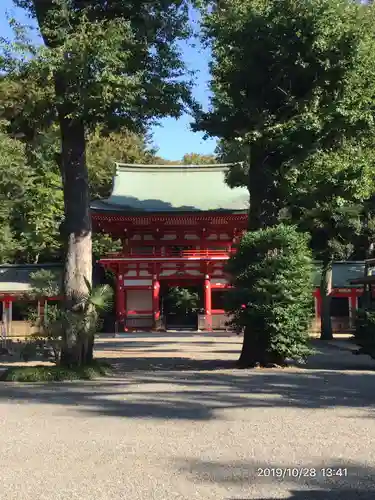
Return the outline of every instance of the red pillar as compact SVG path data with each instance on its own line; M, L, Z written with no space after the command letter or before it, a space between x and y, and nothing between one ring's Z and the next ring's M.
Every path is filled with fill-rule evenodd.
M125 304L124 281L124 276L120 270L117 275L116 284L116 319L120 327L119 329L123 330L123 323L125 319Z
M211 288L211 284L210 279L208 275L205 275L204 286L204 299L205 321L205 329L208 331L212 331L212 310L211 312L212 307Z
M357 312L358 305L356 289L352 287L351 292L351 294L349 298L349 312L350 326L353 327L355 326L356 310Z
M319 318L321 317L322 301L320 291L320 289L317 289L315 293L315 307L316 317Z
M158 280L156 275L153 276L152 297L152 304L153 318L154 328L157 328L160 318L160 299L159 301L160 293L160 283Z

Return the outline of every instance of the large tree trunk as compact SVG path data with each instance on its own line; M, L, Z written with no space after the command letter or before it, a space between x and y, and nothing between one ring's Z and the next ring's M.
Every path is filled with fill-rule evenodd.
M266 163L267 159L264 155L264 151L253 148L249 153L249 169L248 186L250 201L248 221L248 231L254 231L275 225L278 221L278 213L276 207L276 203L272 196L276 192L272 191L271 182L267 175L266 168ZM246 326L244 331L242 351L237 365L242 368L246 368L253 367L257 365L264 366L270 363L280 364L284 364L284 360L278 356L271 353L267 352L268 344L268 339L263 333L262 329L257 329Z
M246 326L244 332L244 336L241 354L237 364L239 368L251 368L257 366L263 366L261 367L272 365L285 366L285 358L279 354L268 350L269 346L269 340L262 329L255 333L250 326Z
M320 287L321 303L321 340L332 340L333 338L331 316L331 295L330 295L332 288L332 259L323 263L321 279Z
M248 173L248 188L250 201L248 223L248 231L254 231L276 225L279 221L280 195L274 172L274 167L272 164L272 155L267 154L264 144L260 143L254 144L249 149L248 161L249 165Z
M255 334L254 333L249 326L246 326L244 330L243 342L242 349L240 357L238 361L238 367L243 368L250 368L256 366L257 364L264 365L265 361L264 357L265 353L262 348L260 340L260 336Z
M74 310L83 297L89 293L86 281L91 284L92 280L92 256L91 223L89 204L90 200L89 195L88 173L85 158L85 136L84 125L76 119L61 117L60 124L62 145L61 166L64 190L65 220L63 226L63 234L66 247L64 282L65 308L70 311ZM90 360L91 355L88 351L88 340L78 338L76 332L67 325L61 358L61 363L68 366L79 365Z

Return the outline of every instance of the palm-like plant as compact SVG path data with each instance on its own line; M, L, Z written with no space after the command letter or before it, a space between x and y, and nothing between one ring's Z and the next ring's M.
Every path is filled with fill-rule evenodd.
M87 294L82 295L80 299L76 304L74 308L64 311L63 316L64 333L62 337L63 343L67 343L68 339L64 332L69 330L69 338L78 340L76 344L80 350L80 352L76 359L78 359L80 364L90 363L93 357L93 353L94 337L100 326L100 317L101 313L112 309L113 305L113 289L108 285L101 285L96 287L92 287L88 280L84 279L88 290ZM69 361L61 357L61 363L69 365Z
M77 345L79 345L80 353L79 360L81 365L92 361L93 352L94 336L100 326L100 319L101 313L111 309L113 305L113 289L108 285L101 285L93 288L86 279L87 293L80 296L80 300L73 309L67 310L60 306L52 306L46 311L42 323L39 322L40 332L34 336L38 341L43 340L51 347L54 353L55 361L64 364L69 364L69 361L64 359L60 355L62 348L68 342L66 331L73 332L74 337L78 340ZM40 274L33 277L33 288L30 294L33 298L45 299L51 294L57 296L56 287L50 286L51 278L48 274ZM38 323L37 315L34 314L29 318Z

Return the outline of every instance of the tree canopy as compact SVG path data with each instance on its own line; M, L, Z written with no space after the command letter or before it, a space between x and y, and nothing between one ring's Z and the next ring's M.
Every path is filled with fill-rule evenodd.
M209 113L199 113L196 128L230 143L239 137L247 147L249 166L248 183L251 201L250 208L249 227L255 229L275 222L288 197L294 173L307 160L319 153L340 150L345 140L365 141L374 133L374 115L372 103L375 95L375 68L374 7L345 0L235 0L221 3L206 15L204 23L204 38L212 46L211 82L212 98Z

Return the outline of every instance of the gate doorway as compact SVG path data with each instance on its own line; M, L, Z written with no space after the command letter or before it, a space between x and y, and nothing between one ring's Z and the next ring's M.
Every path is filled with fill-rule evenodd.
M203 286L196 285L194 286L174 286L162 283L160 292L161 302L161 313L164 319L166 329L183 330L198 330L198 314L203 306Z

